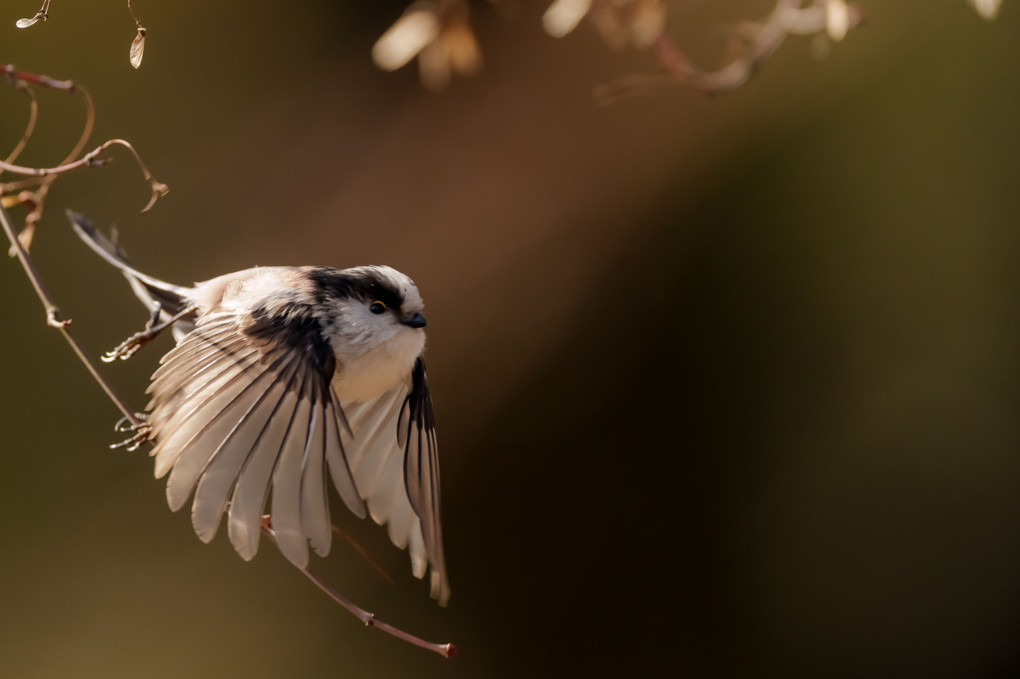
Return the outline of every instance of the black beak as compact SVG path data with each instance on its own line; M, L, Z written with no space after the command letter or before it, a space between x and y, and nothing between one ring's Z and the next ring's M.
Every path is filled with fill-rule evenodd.
M427 320L420 312L416 312L411 316L403 321L401 322L406 326L413 328L424 328L427 324Z

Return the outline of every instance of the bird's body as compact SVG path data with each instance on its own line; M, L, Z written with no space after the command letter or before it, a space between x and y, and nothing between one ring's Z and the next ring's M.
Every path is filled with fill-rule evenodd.
M329 552L332 529L328 506L328 477L351 512L386 524L393 543L409 550L415 575L422 578L429 569L433 596L445 604L449 594L440 526L438 462L432 410L422 354L425 345L423 303L412 280L390 267L258 267L224 275L189 287L172 285L133 270L120 251L80 216L70 215L76 231L90 247L122 271L157 322L171 323L178 345L163 357L147 391L153 396L148 408L156 476L168 475L167 500L174 511L192 497L192 520L198 536L206 542L213 538L225 512L230 540L242 558L251 559L257 550L264 511L269 506L274 537L284 556L300 568L308 567L308 546L321 555Z

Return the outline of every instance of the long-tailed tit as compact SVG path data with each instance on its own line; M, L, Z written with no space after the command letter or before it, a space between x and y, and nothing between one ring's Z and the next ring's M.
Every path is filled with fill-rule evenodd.
M259 267L228 274L188 287L169 284L132 269L120 249L96 231L85 218L69 212L74 230L93 250L121 271L153 316L146 331L128 340L108 356L126 358L161 329L170 325L177 342L152 377L145 434L153 441L156 478L169 474L166 497L172 510L179 510L193 493L192 522L200 540L211 541L226 511L229 540L246 561L256 555L267 502L274 536L283 555L302 570L309 564L308 546L324 557L330 550L332 527L327 498L327 474L347 507L360 518L368 514L379 524L386 523L392 543L409 550L413 572L419 579L429 570L432 596L445 605L450 593L442 545L438 460L432 407L422 355L425 343L423 303L416 285L405 275L387 266L367 266L340 270L327 267Z

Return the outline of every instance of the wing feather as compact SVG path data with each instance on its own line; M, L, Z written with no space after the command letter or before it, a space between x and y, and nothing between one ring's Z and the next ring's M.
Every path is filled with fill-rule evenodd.
M420 529L431 575L431 594L443 604L448 600L450 591L448 582L442 541L440 497L440 478L438 460L438 446L435 431L434 413L426 376L424 360L419 357L412 372L412 385L398 422L398 429L405 441L404 478L410 502L421 522Z
M281 455L297 411L300 388L304 375L299 375L298 366L294 365L291 369L287 384L264 429L242 466L233 491L228 513L228 535L237 552L246 560L250 560L256 554L261 533L261 519L269 494L271 478Z
M247 315L218 313L199 319L194 330L163 358L150 386L156 476L169 473L166 498L175 511L192 496L192 521L197 534L206 542L213 538L226 511L229 539L242 558L252 559L259 545L262 513L270 499L275 540L285 557L300 568L308 567L309 547L323 557L330 551L332 532L327 487L330 478L347 507L358 516L368 515L387 528L392 543L409 550L413 573L420 578L430 573L431 595L445 605L449 595L440 521L439 472L433 410L421 357L406 382L364 404L345 402L332 389L336 358L312 315L282 318L257 311Z
M257 552L263 511L272 495L274 529L282 552L292 563L307 565L309 543L318 554L328 554L331 540L326 463L342 497L355 513L366 513L343 453L341 427L349 428L339 403L333 399L329 388L336 362L313 317L305 315L303 324L284 323L261 312L245 315L218 313L199 319L194 330L163 358L150 386L156 474L168 474L167 495L171 509L179 510L193 493L192 518L197 535L206 542L214 537L224 512L228 513L228 533L235 550L247 560Z
M271 370L264 369L257 372L254 367L241 368L225 371L217 382L210 385L206 397L192 408L183 411L187 413L184 417L171 419L166 428L172 432L162 445L158 444L155 452L157 472L172 466L167 487L167 496L172 510L176 511L184 504L204 470L220 445L238 425L262 394L277 379Z
M326 442L325 446L326 460L331 476L340 496L351 511L360 518L364 518L366 514L366 509L348 465L341 437L340 426L343 416L342 408L332 399L325 403L326 431ZM349 424L343 420L348 429Z
M347 447L348 458L358 488L368 507L369 513L376 522L387 525L390 538L396 546L408 548L414 574L419 578L431 571L431 595L445 605L450 593L443 550L440 520L438 455L431 398L427 385L423 360L418 358L408 382L369 402L345 405L355 435Z
M301 490L301 525L310 545L316 553L323 557L328 555L331 546L332 526L329 511L324 463L326 451L326 416L325 405L320 396L313 405L311 418L309 422L309 433L302 463Z
M192 509L192 521L199 538L208 543L215 536L222 515L243 467L269 427L271 421L278 410L289 383L290 373L284 379L270 371L266 371L271 380L266 390L256 394L253 402L208 459L196 486Z
M245 349L251 350L242 337L228 337L219 342L215 336L203 341L196 339L188 341L195 346L189 348L194 350L182 355L172 363L164 363L154 375L148 392L154 394L150 409L173 398L179 398L189 390L193 391L210 377L206 374L225 365L224 358L228 356L236 356Z
M192 406L199 404L195 399L195 395L227 369L250 365L257 356L254 348L235 342L227 344L217 343L213 348L214 354L207 357L201 362L187 362L167 364L175 368L159 376L150 386L149 392L153 394L147 409L152 411L154 419L150 421L155 425L175 416L182 416L180 406L189 399Z
M371 472L361 468L367 459L369 465L378 464L370 462L378 455L385 455L395 444L393 423L403 398L403 388L397 388L372 401L356 403L342 402L343 410L348 413L353 428L356 433L355 441L348 451L348 460L360 490L366 491L366 476L373 476Z
M379 514L374 507L377 502L372 500L380 486L393 485L399 488L402 484L391 484L393 468L387 464L392 458L399 458L400 452L395 436L395 424L403 398L402 389L395 389L371 403L371 407L362 411L364 420L358 431L355 452L351 456L356 481L363 498L370 502L373 518L380 524L387 518ZM384 473L388 470L392 473L388 476Z
M301 502L302 498L301 491L302 463L309 436L311 421L313 397L309 387L309 380L306 376L302 382L291 426L283 443L276 469L273 473L271 516L276 543L285 557L299 568L306 568L309 560L308 542L302 529Z

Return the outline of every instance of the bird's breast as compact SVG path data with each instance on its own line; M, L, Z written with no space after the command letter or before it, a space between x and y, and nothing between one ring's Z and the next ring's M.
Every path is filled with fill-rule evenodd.
M415 361L423 351L425 339L422 331L407 330L399 332L397 336L369 350L355 354L337 351L337 368L333 383L339 397L342 401L361 402L371 400L400 385L409 383L411 371Z

